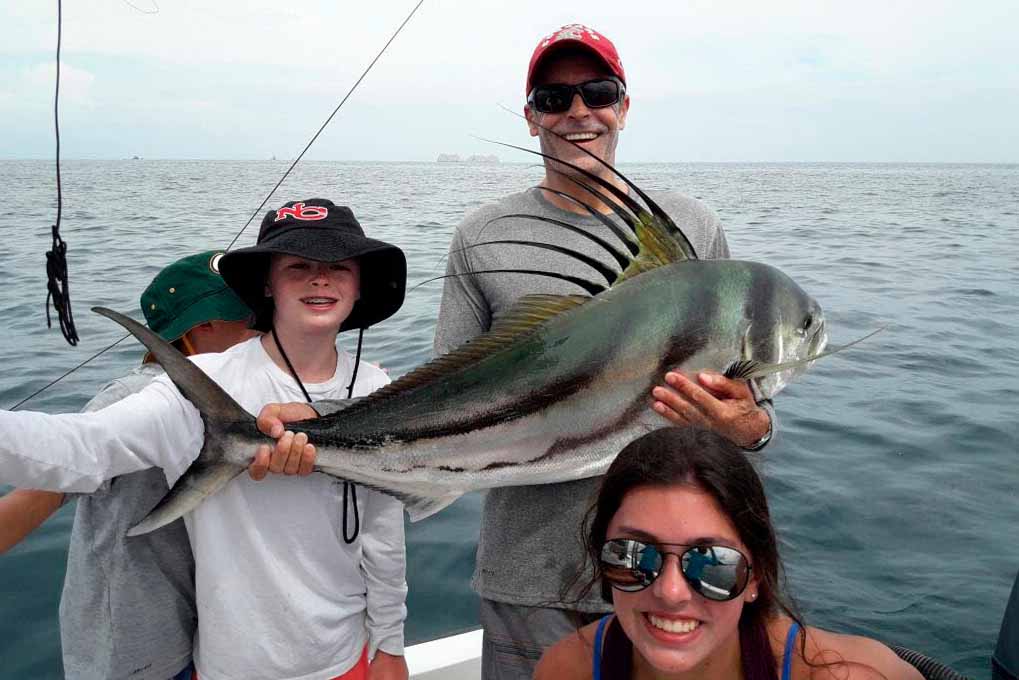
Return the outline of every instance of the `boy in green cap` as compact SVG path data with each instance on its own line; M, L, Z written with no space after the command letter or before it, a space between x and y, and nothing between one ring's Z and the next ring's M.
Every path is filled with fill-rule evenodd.
M194 590L194 562L183 521L178 521L158 532L125 541L126 530L146 514L168 491L165 477L160 469L149 469L110 479L96 493L79 495L70 544L60 615L64 671L67 678L122 678L162 680L181 674L189 678L196 617ZM208 251L180 259L162 270L141 295L141 307L149 327L188 355L222 351L258 333L247 328L251 311L223 281L217 266L223 252ZM63 493L17 489L0 499L0 553L15 545L47 518L65 501ZM85 406L85 411L97 410L140 390L164 371L147 355L139 368L107 385Z

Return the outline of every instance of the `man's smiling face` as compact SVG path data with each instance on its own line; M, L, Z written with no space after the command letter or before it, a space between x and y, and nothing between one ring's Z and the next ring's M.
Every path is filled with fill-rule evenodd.
M539 136L542 152L602 175L606 174L604 167L571 144L552 133L557 133L575 142L609 164L614 164L619 131L624 127L630 99L626 95L621 102L607 107L589 108L579 94L575 93L569 109L562 113L541 113L527 106L525 110L531 136ZM585 50L564 50L545 58L533 79L534 85L564 84L573 85L613 76L608 67L599 59ZM557 166L562 170L577 174L564 166Z

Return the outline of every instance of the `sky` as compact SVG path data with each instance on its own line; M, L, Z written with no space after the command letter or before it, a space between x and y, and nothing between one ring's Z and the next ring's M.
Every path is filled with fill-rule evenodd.
M527 62L539 38L564 24L581 21L614 40L626 69L632 105L616 158L622 162L1019 162L1019 40L1015 40L1016 0L734 1L426 0L313 147L307 158L335 160L432 161L441 153L495 154L504 160L521 160L481 138L531 145L524 122L505 109L521 111ZM61 72L61 151L63 158L147 158L284 159L296 156L414 6L415 0L216 0L64 0ZM0 6L0 159L54 157L53 112L57 0L5 0Z

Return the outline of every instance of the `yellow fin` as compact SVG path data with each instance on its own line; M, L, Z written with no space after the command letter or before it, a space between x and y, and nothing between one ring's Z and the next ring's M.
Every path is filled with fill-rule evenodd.
M352 405L351 409L368 408L391 395L408 390L440 378L493 354L511 345L520 338L534 331L551 318L588 302L592 297L581 295L532 294L523 297L503 315L495 319L490 330L465 343L456 349L421 366Z
M615 281L613 287L641 273L663 266L677 262L696 258L689 243L672 221L657 205L652 204L654 214L643 209L637 213L638 221L636 228L636 234L639 245L638 253ZM645 201L651 200L644 196Z

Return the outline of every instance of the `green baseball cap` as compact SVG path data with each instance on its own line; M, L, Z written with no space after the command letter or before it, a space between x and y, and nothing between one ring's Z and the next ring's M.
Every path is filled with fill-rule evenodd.
M210 321L237 321L249 319L253 313L226 283L219 272L219 262L225 253L221 251L207 251L177 260L160 271L141 295L141 307L149 327L167 341L174 342L195 326Z

